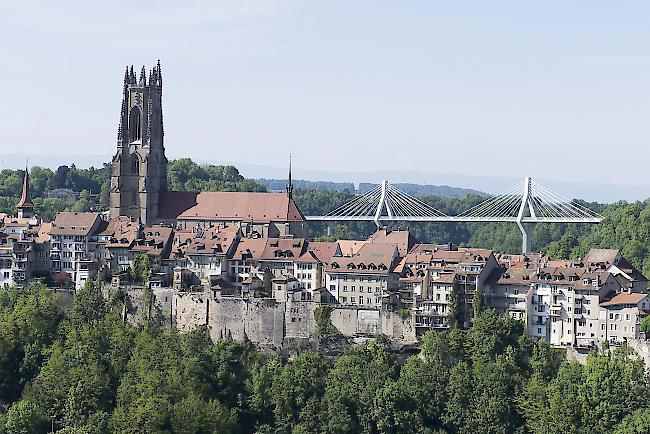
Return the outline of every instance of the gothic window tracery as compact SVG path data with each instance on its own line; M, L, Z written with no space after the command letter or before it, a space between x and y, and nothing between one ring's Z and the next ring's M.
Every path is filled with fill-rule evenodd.
M129 117L129 135L131 142L136 141L141 139L141 112L138 106L132 108Z

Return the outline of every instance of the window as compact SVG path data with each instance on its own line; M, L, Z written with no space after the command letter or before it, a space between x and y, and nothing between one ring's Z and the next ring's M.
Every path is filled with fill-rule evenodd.
M538 327L537 329L537 333L540 334L542 333L542 331L541 327Z
M141 139L141 112L139 107L133 107L130 113L129 120L129 139L131 142L136 141Z

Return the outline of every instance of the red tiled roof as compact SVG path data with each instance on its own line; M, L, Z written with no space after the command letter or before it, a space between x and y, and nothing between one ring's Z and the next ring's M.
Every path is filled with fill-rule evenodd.
M233 255L232 260L245 260L249 259L255 261L259 260L266 246L268 239L266 238L242 238L239 242L235 251Z
M314 253L317 259L323 262L328 262L335 256L339 253L339 244L336 242L319 242L313 241L308 243L308 250Z
M607 306L625 304L636 304L644 299L649 294L641 293L619 293L609 301L601 303L601 306Z
M306 250L306 243L304 239L298 238L282 239L284 238L269 238L264 250L260 258L262 260L286 260L288 259L292 261L300 257Z
M369 242L389 244L393 244L397 246L399 251L400 256L405 256L409 251L417 242L408 230L393 230L379 229L368 238Z
M143 233L144 239L137 239L131 250L135 252L146 253L151 256L159 256L165 254L171 244L173 236L173 229L169 227L156 225L154 226L148 226L143 229Z
M68 212L59 212L52 224L52 230L50 231L50 235L79 235L86 236L90 234L90 232L98 219L100 218L98 213Z
M305 221L304 217L297 207L294 201L289 199L285 193L235 192L161 192L159 196L159 204L158 217L165 219L247 221L266 223L273 221Z

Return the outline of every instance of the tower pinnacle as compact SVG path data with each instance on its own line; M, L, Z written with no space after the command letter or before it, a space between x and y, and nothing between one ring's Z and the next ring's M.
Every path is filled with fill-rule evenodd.
M292 193L293 189L292 180L291 156L290 154L289 159L289 165L288 180L286 188L287 195L289 199L292 199Z
M34 206L30 199L29 184L29 174L28 169L26 164L21 199L17 205L18 211L18 216L21 218L29 218L33 216L33 212Z

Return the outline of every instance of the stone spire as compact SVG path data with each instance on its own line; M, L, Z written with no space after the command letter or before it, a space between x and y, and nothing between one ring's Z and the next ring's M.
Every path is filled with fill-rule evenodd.
M31 201L29 189L29 175L28 170L26 165L24 178L23 183L23 188L21 198L17 205L18 211L18 217L23 218L28 218L33 216L33 212L34 206Z
M146 86L146 70L144 65L143 64L140 75L139 82L138 84L141 86Z

